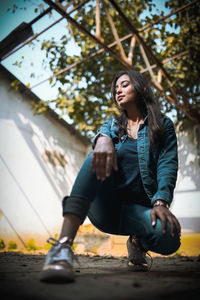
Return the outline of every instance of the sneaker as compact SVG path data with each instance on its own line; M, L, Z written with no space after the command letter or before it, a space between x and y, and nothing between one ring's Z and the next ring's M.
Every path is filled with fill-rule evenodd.
M132 271L138 271L145 272L149 271L152 265L152 257L151 260L151 264L149 268L147 263L146 256L146 252L141 246L137 237L134 235L135 236L130 236L128 240L127 241L128 259L128 268L129 266ZM151 257L148 253L147 254Z
M66 242L69 240L66 236L59 241L53 238L50 238L46 241L52 245L52 247L49 251L46 257L44 266L40 274L40 280L44 282L70 282L74 281L74 275L73 268L72 264L74 259L78 260L77 259L71 248L71 244Z

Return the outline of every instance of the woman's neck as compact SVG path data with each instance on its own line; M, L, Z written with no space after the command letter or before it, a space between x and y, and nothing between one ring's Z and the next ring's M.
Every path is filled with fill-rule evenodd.
M131 126L131 125L135 125L138 124L143 123L144 119L144 118L140 112L137 108L132 109L127 111L128 124Z

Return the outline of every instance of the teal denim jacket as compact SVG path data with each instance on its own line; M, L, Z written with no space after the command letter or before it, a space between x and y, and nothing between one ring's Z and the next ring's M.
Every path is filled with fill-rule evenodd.
M158 147L154 146L153 149L149 150L148 121L147 116L144 121L144 124L140 124L138 132L137 146L138 154L138 159L140 171L141 176L144 188L146 193L150 199L152 204L158 199L162 199L166 201L170 204L173 198L173 194L177 178L178 164L177 141L173 123L168 117L164 116L163 123L164 121L165 134L162 142ZM100 134L108 136L112 139L115 149L118 151L122 144L126 141L127 137L126 134L119 139L118 134L118 129L115 117L110 117L99 129L97 134L94 139L93 144L93 148L98 137Z

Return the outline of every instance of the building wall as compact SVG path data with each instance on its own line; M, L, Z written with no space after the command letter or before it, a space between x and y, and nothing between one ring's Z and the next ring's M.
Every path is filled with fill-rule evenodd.
M186 131L178 133L178 145L179 165L179 169L177 182L172 205L172 211L178 218L182 226L182 231L189 232L200 232L200 167L197 152L197 146L192 143L189 133Z
M1 78L0 83L0 172L1 176L0 185L0 237L6 242L13 240L17 241L19 246L25 243L32 238L43 243L48 236L58 233L62 222L62 211L61 206L62 198L69 193L76 176L85 158L87 147L80 139L48 114L34 116L31 104L26 95L11 89L9 82L5 79Z
M63 197L69 193L78 171L82 164L88 150L86 146L78 137L65 127L60 124L56 119L47 114L37 116L33 116L33 111L29 100L26 95L10 89L10 83L1 77L0 82L0 172L1 176L0 185L0 236L7 245L10 240L16 241L19 248L24 246L32 237L37 243L37 245L44 245L46 239L49 235L53 236L60 231L60 227L62 222L62 209L61 202ZM182 226L182 231L187 231L200 232L200 168L198 163L196 150L194 146L190 141L187 133L178 134L179 154L179 173L172 206L172 211L178 218Z

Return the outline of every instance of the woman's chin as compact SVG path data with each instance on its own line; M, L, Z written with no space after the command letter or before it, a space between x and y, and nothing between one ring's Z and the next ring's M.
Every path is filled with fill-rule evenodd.
M118 108L124 109L128 109L131 105L132 107L133 103L127 102L126 102L122 100L123 101L120 101L118 105L120 107Z

